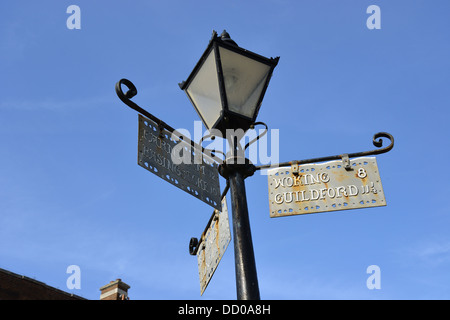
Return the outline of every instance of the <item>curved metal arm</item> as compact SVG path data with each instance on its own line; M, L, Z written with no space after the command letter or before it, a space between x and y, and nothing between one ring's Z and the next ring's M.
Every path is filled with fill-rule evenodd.
M126 99L127 100L130 99L134 96L137 95L137 90L133 83L127 79L122 79L117 82L115 87L116 91L116 92L121 100L125 103L127 103ZM126 85L129 90L124 94L121 86L122 84Z
M219 150L214 149L210 149L204 148L204 151L207 152L208 155L216 160L219 164L224 162L223 161L218 161L219 157L218 159L215 155L215 153L220 153L224 156L224 160L226 156L225 153ZM215 135L210 133L202 137L198 143L198 145L202 146L203 141L206 139L211 138L211 140L213 140L215 139Z
M128 106L133 109L140 113L146 117L157 123L159 127L161 127L172 133L176 130L165 123L160 119L156 117L129 99L137 95L137 90L134 84L130 80L126 79L121 79L116 83L115 87L116 93L123 103L124 103ZM125 85L129 90L124 94L122 90L122 85Z
M137 95L137 90L134 84L130 80L126 79L121 79L116 83L115 88L116 93L123 103L124 103L128 106L154 122L158 125L161 130L162 128L179 137L186 142L191 144L191 146L201 151L206 154L211 154L211 157L214 160L218 163L222 163L222 159L219 158L214 155L212 155L210 150L204 148L200 145L182 135L172 127L147 111L139 106L129 99ZM124 85L129 89L125 94L122 90L122 85Z
M379 132L374 135L373 140L373 145L379 148L383 146L383 140L380 138L386 138L390 140L390 144L386 147L369 151L344 154L339 155L316 158L294 161L287 162L276 164L256 166L256 170L264 169L272 167L279 167L290 166L294 164L304 164L342 159L345 155L349 158L360 157L379 154L385 153L391 150L394 146L394 139L392 135L386 132Z
M384 148L376 150L371 151L371 154L377 154L384 153L389 151L393 148L394 144L394 139L392 135L386 132L380 132L376 134L375 134L373 138L373 142L374 146L378 147L382 147L383 143L382 139L381 138L386 138L390 140L390 145ZM378 140L375 139L379 138Z
M252 144L258 140L266 134L267 134L268 128L268 126L263 122L255 122L257 123L253 123L250 127L252 130L257 125L264 125L265 127L265 131L260 135L259 135L254 139L249 142L244 146L244 150L245 150Z
M347 155L350 157L359 157L372 155L385 153L391 150L394 146L394 137L390 134L386 132L379 132L374 135L373 140L373 145L382 149L377 149L369 151L353 153ZM380 138L386 138L390 140L390 143L387 147L381 148L383 144L383 140Z

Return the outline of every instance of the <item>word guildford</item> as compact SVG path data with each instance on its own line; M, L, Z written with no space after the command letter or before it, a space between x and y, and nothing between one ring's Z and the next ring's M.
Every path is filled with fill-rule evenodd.
M292 168L276 168L268 170L269 198L271 217L276 217L308 213L342 210L380 206L385 206L386 204L375 157L360 157L352 160L352 166L346 169L340 160L316 164L307 164Z
M278 204L296 202L312 201L319 200L323 200L327 197L331 199L337 198L358 196L360 189L362 194L366 194L370 193L377 194L377 191L374 186L373 181L370 186L361 186L359 190L358 187L354 185L340 186L332 188L328 188L314 189L298 191L292 191L274 194L274 202Z

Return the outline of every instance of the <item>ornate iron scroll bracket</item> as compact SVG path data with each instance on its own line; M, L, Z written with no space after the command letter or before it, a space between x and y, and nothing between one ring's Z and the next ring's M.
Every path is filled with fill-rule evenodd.
M207 152L207 156L208 155L215 160L220 164L223 163L224 159L226 158L226 154L220 150L212 149L208 149L204 148L204 151ZM216 136L213 134L208 134L204 136L203 136L198 143L198 145L202 146L203 141L209 138L212 140L214 140ZM216 153L222 154L221 155L225 158L222 160L217 157Z
M201 145L196 143L185 136L163 121L141 107L131 100L130 99L137 95L137 88L130 80L126 79L121 79L116 83L115 88L116 93L120 100L124 103L129 107L134 110L151 120L155 122L158 126L161 135L162 129L164 129L175 135L189 144L197 150L202 150L200 151L209 156L218 163L222 163L222 159L221 159L214 155L214 151L203 148ZM128 91L124 93L122 89L122 84L128 88Z
M265 131L249 142L244 146L244 150L246 149L252 144L257 141L261 138L266 134L267 134L268 130L268 126L263 122L254 122L250 127L250 129L254 129L256 125L263 125L265 127Z
M266 169L270 168L291 166L292 165L297 165L327 161L343 159L345 162L345 159L350 158L361 157L380 154L385 153L391 150L394 146L394 139L392 135L386 132L380 132L375 134L372 141L374 146L381 149L377 149L369 151L352 153L331 156L316 158L301 160L286 162L275 164L256 166L256 170ZM390 143L387 147L381 148L383 146L383 142L382 138L389 139Z
M164 122L141 107L134 102L129 99L137 95L137 90L134 84L130 80L126 79L121 79L116 83L115 88L116 93L121 100L123 102L132 109L140 113L144 116L157 123L160 129L163 128L170 132L172 135L176 130L169 125ZM122 85L124 85L129 89L125 94L122 90Z

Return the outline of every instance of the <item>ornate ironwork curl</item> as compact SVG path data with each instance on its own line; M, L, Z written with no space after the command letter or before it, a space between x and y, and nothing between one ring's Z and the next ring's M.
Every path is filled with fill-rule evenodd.
M116 83L115 88L116 93L122 102L124 102L127 106L143 115L144 116L158 124L159 130L164 129L175 135L189 144L196 150L200 150L207 155L211 154L211 150L203 148L200 144L197 144L193 141L179 133L179 132L169 125L149 112L142 108L130 99L137 95L137 88L130 80L126 79L121 79ZM220 164L223 160L214 155L213 154L212 159ZM122 89L122 85L125 85L128 89L128 91L124 93Z
M351 158L367 156L385 153L391 150L394 146L394 137L390 134L386 132L378 132L373 137L373 145L382 149L377 149L369 151L352 153L331 156L316 158L285 162L276 164L256 166L256 170L266 169L273 167L283 167L287 166L304 164L327 161L336 160L347 158ZM383 144L382 138L386 138L389 139L390 143L387 147L381 148Z
M250 127L250 129L255 129L253 128L257 125L264 125L265 127L265 131L260 135L259 135L255 138L249 142L245 145L244 150L245 150L252 144L258 140L266 134L267 134L268 130L268 126L263 122L254 122Z

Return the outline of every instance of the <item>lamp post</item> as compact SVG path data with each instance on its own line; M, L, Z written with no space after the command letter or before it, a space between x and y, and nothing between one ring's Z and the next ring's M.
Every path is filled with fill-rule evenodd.
M233 227L237 299L242 300L259 300L260 296L250 226L244 179L256 172L256 168L243 154L239 141L242 136L236 132L240 129L241 134L249 129L255 122L260 106L274 69L278 62L279 58L266 58L257 54L239 47L230 37L225 30L219 37L214 31L208 46L186 81L179 84L181 89L185 91L187 95L207 129L213 134L218 132L228 140L230 150L227 154L225 160L219 167L219 172L227 181L230 188L232 208L232 221Z
M255 300L260 299L258 282L250 226L244 180L258 170L268 168L269 165L254 166L245 156L239 142L244 132L262 122L255 122L262 100L274 69L280 58L266 58L239 47L224 30L219 38L215 31L207 48L187 80L179 84L186 93L206 127L210 132L209 136L225 136L230 147L224 161L209 172L212 178L208 183L214 184L218 179L218 172L227 180L227 185L222 194L221 200L230 189L231 193L237 295L238 299ZM330 202L324 211L330 211L381 206L385 205L384 196L375 199L371 194L384 195L375 160L365 158L371 155L377 155L390 151L394 145L394 137L385 131L374 134L372 143L379 149L367 151L278 163L273 166L291 168L284 171L290 171L293 176L298 175L299 165L338 160L337 168L343 168L337 172L329 172L339 178L339 188L343 188L343 179L350 183L349 187L355 187L355 179L374 179L379 189L376 189L373 181L371 192L367 191L368 180L364 182L362 191L353 201L352 206L345 202L336 204ZM144 128L138 143L139 149L148 151L139 151L138 163L167 181L191 192L196 185L189 180L181 184L175 179L169 179L165 172L166 166L153 159L152 154L163 151L161 147L162 143L169 145L174 143L167 135L176 132L171 126L139 106L130 99L137 94L137 89L132 82L122 78L115 86L117 95L127 106L143 115L142 122L152 128L152 137L151 142ZM206 152L202 146L186 138L186 142L193 152ZM189 244L189 253L195 255L199 248L198 238L192 238ZM192 171L192 177L199 179L205 179L204 171ZM384 148L382 138L390 139L390 144ZM306 199L313 209L316 199ZM159 132L157 139L160 143L155 143L153 131ZM294 214L303 214L302 208L295 208ZM370 160L373 165L362 169L361 164L367 165ZM257 140L259 136L245 145L244 149ZM126 93L122 91L122 84L129 88ZM353 167L357 168L358 160L360 166L356 175ZM323 208L319 211L312 210L306 213L324 212ZM359 157L351 165L350 158ZM319 210L323 202L314 207ZM173 163L167 158L169 166ZM363 177L358 173L363 170ZM280 204L276 200L271 203Z

